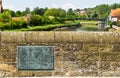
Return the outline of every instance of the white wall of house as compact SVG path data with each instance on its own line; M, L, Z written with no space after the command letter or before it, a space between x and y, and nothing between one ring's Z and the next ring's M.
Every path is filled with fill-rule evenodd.
M112 17L110 14L108 17L110 22L111 20L112 22L115 21L115 22L119 20L118 19L117 17Z
M113 17L112 19L112 23L114 20L115 22L119 19L117 17Z

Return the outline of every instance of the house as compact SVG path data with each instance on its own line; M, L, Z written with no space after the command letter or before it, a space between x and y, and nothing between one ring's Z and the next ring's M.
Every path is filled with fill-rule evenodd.
M23 17L12 17L12 20L16 20L17 21L22 19L27 22L29 22L30 18L29 20L29 17L25 16Z
M86 15L87 14L85 9L81 9L80 11L80 15Z
M111 22L115 21L119 21L120 19L120 8L116 8L118 9L112 9L110 14L109 17L109 21L113 21Z
M0 13L4 12L3 11L2 0L0 0Z
M86 10L84 9L78 9L80 10L76 10L73 12L77 15L81 15L82 16L87 14Z

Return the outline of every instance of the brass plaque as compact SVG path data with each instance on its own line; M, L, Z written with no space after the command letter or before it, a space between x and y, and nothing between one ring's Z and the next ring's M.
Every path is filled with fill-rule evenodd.
M18 46L18 53L17 60L18 60L17 64L18 70L53 70L54 68L54 46Z

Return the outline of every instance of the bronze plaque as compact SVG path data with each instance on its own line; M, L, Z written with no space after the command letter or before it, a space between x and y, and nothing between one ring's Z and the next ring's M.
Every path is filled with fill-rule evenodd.
M18 46L18 54L17 58L18 60L17 64L18 70L53 70L54 68L54 46Z

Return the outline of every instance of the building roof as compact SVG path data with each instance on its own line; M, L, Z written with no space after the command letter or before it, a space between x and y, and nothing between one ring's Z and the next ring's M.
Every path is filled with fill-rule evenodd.
M120 16L120 8L116 8L118 9L112 10L111 11L110 15L113 16Z
M28 17L12 17L12 20L16 20L17 21L21 19L21 18L25 21L28 22L29 20L29 18Z

